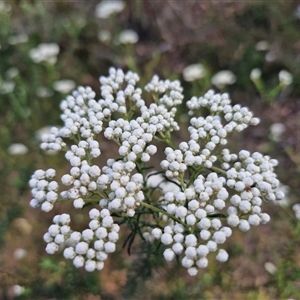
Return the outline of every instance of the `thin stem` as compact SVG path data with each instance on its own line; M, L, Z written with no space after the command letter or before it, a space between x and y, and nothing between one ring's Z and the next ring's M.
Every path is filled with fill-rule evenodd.
M210 170L220 173L224 175L226 175L226 171L224 171L224 170L217 167L211 167Z
M220 213L216 213L216 214L207 215L208 218L215 218L213 217L220 218L226 218L228 217L224 214Z
M179 179L180 184L181 182L181 188L182 186L181 190L185 190L186 186L186 184L183 177L184 177L184 173L180 173L179 176L180 174Z
M199 166L201 167L197 170L197 168L195 168L192 166L188 169L191 170L192 170L192 176L190 178L189 182L187 183L187 187L189 187L194 181L198 176L203 168L204 167Z
M175 147L172 142L170 137L170 133L168 130L165 135L163 132L159 132L159 133L162 138L163 139L156 138L159 140L165 143L173 149L175 149Z
M141 202L141 205L150 209L150 210L155 211L161 213L165 215L184 226L186 229L186 224L179 219L163 210L162 210L157 207L156 207L144 202Z

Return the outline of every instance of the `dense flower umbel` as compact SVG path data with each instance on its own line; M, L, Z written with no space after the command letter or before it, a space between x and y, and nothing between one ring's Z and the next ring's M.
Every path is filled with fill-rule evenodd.
M120 229L119 224L127 224L132 232L129 239L138 233L150 243L161 243L164 247L163 257L170 262L177 254L190 275L196 275L199 268L207 267L210 252L214 252L217 260L223 262L228 259L227 251L219 247L231 236L234 226L244 232L255 226L267 223L271 218L263 210L263 202L283 199L284 195L278 188L279 182L274 171L277 161L257 152L253 153L243 150L236 154L232 153L226 148L227 138L232 132L239 132L260 122L247 108L236 105L232 106L228 95L208 91L202 98L193 97L186 103L190 114L189 139L174 146L171 139L171 132L181 129L175 119L177 108L183 101L182 89L178 81L160 80L156 75L144 88L154 101L149 106L143 98L142 90L136 86L140 78L137 74L111 68L108 77L100 77L101 97L96 101L96 93L89 87L80 87L61 102L63 127L52 128L51 132L43 136L41 146L42 150L63 151L71 166L68 174L63 175L59 185L55 169L38 170L33 174L30 182L33 198L30 203L32 207L39 207L46 212L51 210L56 202L72 201L75 208L86 210L85 206L91 206L89 228L80 232L72 230L70 226L71 219L69 214L56 215L44 238L47 252L53 254L62 249L65 259L71 259L76 267L84 266L87 271L101 270L108 254L115 251ZM101 155L101 142L103 138L114 142L118 148L116 157L110 158L100 167L93 160ZM162 171L148 172L152 157L159 150L165 152L165 158L160 163ZM210 112L206 117L200 115L203 109ZM75 143L69 147L66 140L71 140Z

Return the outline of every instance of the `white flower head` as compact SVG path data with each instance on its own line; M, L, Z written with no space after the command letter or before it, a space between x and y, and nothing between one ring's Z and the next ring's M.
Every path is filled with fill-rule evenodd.
M14 78L14 77L18 76L19 72L19 71L16 67L12 67L10 68L5 72L5 76L10 79Z
M98 39L102 42L107 42L111 40L111 33L107 30L102 30L100 31L99 31L98 35Z
M254 81L260 78L261 77L261 73L262 73L260 69L259 68L255 68L251 71L250 76L250 78L253 82Z
M14 252L14 257L18 260L23 259L25 256L26 258L27 252L25 249L21 248L17 248Z
M57 56L60 50L58 44L54 43L41 43L43 44L39 44L36 48L31 48L33 49L29 50L29 55L32 60L36 63L47 62L51 64L55 64L57 60Z
M64 80L55 81L53 84L53 89L58 92L65 94L66 94L72 91L76 86L75 82L72 80L66 79L62 79Z
M107 19L108 18L113 14L121 12L125 7L125 3L123 1L119 0L105 0L96 5L95 13L96 17L103 19Z
M276 60L277 58L277 53L274 51L271 51L267 52L265 56L265 60L268 62L272 62Z
M258 51L265 51L269 49L270 47L269 43L267 41L263 40L261 41L260 41L255 45L255 49Z
M14 88L15 88L15 84L14 82L10 80L8 81L9 80L1 81L0 79L0 94L8 94L12 92L13 92Z
M228 70L222 70L214 75L211 79L211 83L219 88L221 88L225 86L226 85L230 85L235 83L236 81L236 77L234 73Z
M266 262L264 265L266 271L272 275L273 275L277 272L277 268L274 264L270 262Z
M19 296L24 293L25 289L23 286L18 285L14 285L13 288L13 292L14 296L18 297Z
M189 82L194 81L198 79L200 79L204 77L206 72L205 67L201 64L191 64L183 69L183 72L182 72L184 80Z
M53 95L53 90L49 88L41 86L42 87L38 87L35 92L36 96L43 98L49 97Z
M285 70L281 70L278 75L280 83L285 86L291 85L293 81L293 75L289 72Z
M122 44L136 44L139 39L138 35L135 31L130 29L125 29L127 30L124 30L120 33L118 38L118 42Z
M28 147L21 143L15 143L13 144L12 144L8 147L7 152L11 155L23 155L27 153L28 151Z
M56 132L60 129L60 126L52 127L54 126L46 126L41 128L35 132L35 138L40 142L46 141L50 139L53 139L53 141L57 140L55 137ZM58 150L60 150L56 148L52 149L54 148L45 150L45 153L51 155L57 153ZM42 142L41 146L42 148L42 144L43 144Z
M286 128L285 124L281 123L275 123L270 126L270 128L271 138L275 141L280 141L282 137L282 134L285 132Z

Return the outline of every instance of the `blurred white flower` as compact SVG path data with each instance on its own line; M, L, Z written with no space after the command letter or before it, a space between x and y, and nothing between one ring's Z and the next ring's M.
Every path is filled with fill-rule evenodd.
M44 98L49 97L53 95L53 91L49 88L45 87L38 87L36 90L35 94L39 97Z
M269 43L267 41L263 40L261 41L260 41L255 45L255 49L258 51L265 51L269 49L270 47Z
M250 76L250 78L253 82L254 81L260 78L262 73L260 69L259 68L255 68L251 71Z
M5 73L5 76L10 79L14 78L15 77L19 74L19 70L15 67L13 67L9 68Z
M96 5L95 12L96 17L100 18L105 19L109 18L112 14L121 12L125 7L125 3L123 1L119 0L105 0Z
M299 20L300 18L300 5L298 5L296 9L295 15Z
M293 75L289 72L285 70L281 70L278 75L280 83L284 85L285 86L286 86L290 85L293 81Z
M272 62L276 60L277 59L277 55L276 52L272 51L269 51L267 54L266 52L265 59L267 62Z
M300 203L296 203L298 204L294 204L293 207L292 207L295 213L296 218L299 219L300 219Z
M28 151L28 147L21 143L14 143L9 146L7 150L8 154L13 155L22 155L27 153Z
M13 292L14 296L18 297L19 296L25 291L25 288L22 286L18 285L14 285L13 288Z
M273 275L277 272L277 268L274 264L270 262L266 262L264 265L266 271L272 275Z
M7 80L1 81L0 79L0 94L7 94L11 93L14 89L15 87L15 83L12 81L5 81Z
M10 45L14 45L27 42L28 40L28 36L25 34L21 34L17 35L8 37L8 42Z
M139 39L138 35L135 31L130 29L125 29L127 30L123 30L119 35L118 42L122 44L133 44L137 43L138 39Z
M75 82L72 80L66 79L62 79L64 80L55 81L53 84L53 89L58 92L65 94L71 92L76 86Z
M183 69L183 72L182 72L184 80L190 82L195 80L200 79L204 77L206 72L205 67L201 64L191 64Z
M226 85L230 85L236 82L236 76L231 71L227 70L222 70L214 75L211 79L211 83L219 88L221 88L225 86Z
M111 40L111 33L107 30L102 30L100 31L99 31L98 35L98 39L102 42L106 42Z
M9 12L11 9L11 5L1 0L0 1L0 12Z
M43 44L39 44L36 48L31 48L33 49L29 50L29 55L31 58L35 63L39 63L44 61L49 63L51 64L55 64L57 60L57 56L60 50L58 45L55 43L41 43Z
M281 123L275 123L270 126L270 137L275 141L281 141L282 135L285 132L286 128L285 124Z
M27 250L26 250L22 248L17 248L14 252L14 257L18 260L22 259L23 258L27 255Z

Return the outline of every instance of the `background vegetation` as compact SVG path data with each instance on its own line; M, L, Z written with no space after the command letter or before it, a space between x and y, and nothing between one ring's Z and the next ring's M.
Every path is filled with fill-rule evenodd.
M18 1L0 2L0 227L0 299L227 299L300 299L300 224L291 206L299 202L300 138L300 7L296 1L196 1L166 1L136 0L126 1L124 10L105 19L97 17L95 13L97 1ZM150 249L138 240L129 256L121 247L107 263L103 271L90 274L74 267L60 255L50 256L45 253L42 236L50 224L53 216L61 210L59 206L49 215L29 207L30 195L27 183L34 169L51 166L63 168L63 156L46 155L39 150L39 138L42 127L59 124L59 102L67 95L53 83L63 79L73 80L77 85L90 85L95 91L99 91L98 76L106 75L110 65L136 71L142 75L141 85L147 82L155 73L164 78L181 79L185 90L186 100L193 95L201 95L212 86L210 78L221 70L230 70L237 76L234 84L222 87L220 91L228 91L234 103L240 103L249 107L262 120L259 126L248 129L235 139L233 147L263 152L279 160L278 175L288 193L284 202L279 205L269 204L268 210L272 219L269 224L253 228L246 234L235 232L226 246L231 258L225 265L213 261L197 278L190 278L184 269L178 266L167 265L158 257L146 252ZM36 62L30 57L30 50L42 43L56 43L60 48L55 65L46 61ZM187 65L201 63L205 69L204 77L190 83L184 80L182 72ZM140 37L136 43L120 43L119 34L125 29L133 29ZM285 68L293 75L293 83L283 88L279 84L278 73ZM262 69L259 91L249 76L253 68ZM21 155L14 155L10 147L13 143L22 143L29 151ZM276 137L272 123L280 123L284 131ZM85 223L77 211L76 220L79 227Z

